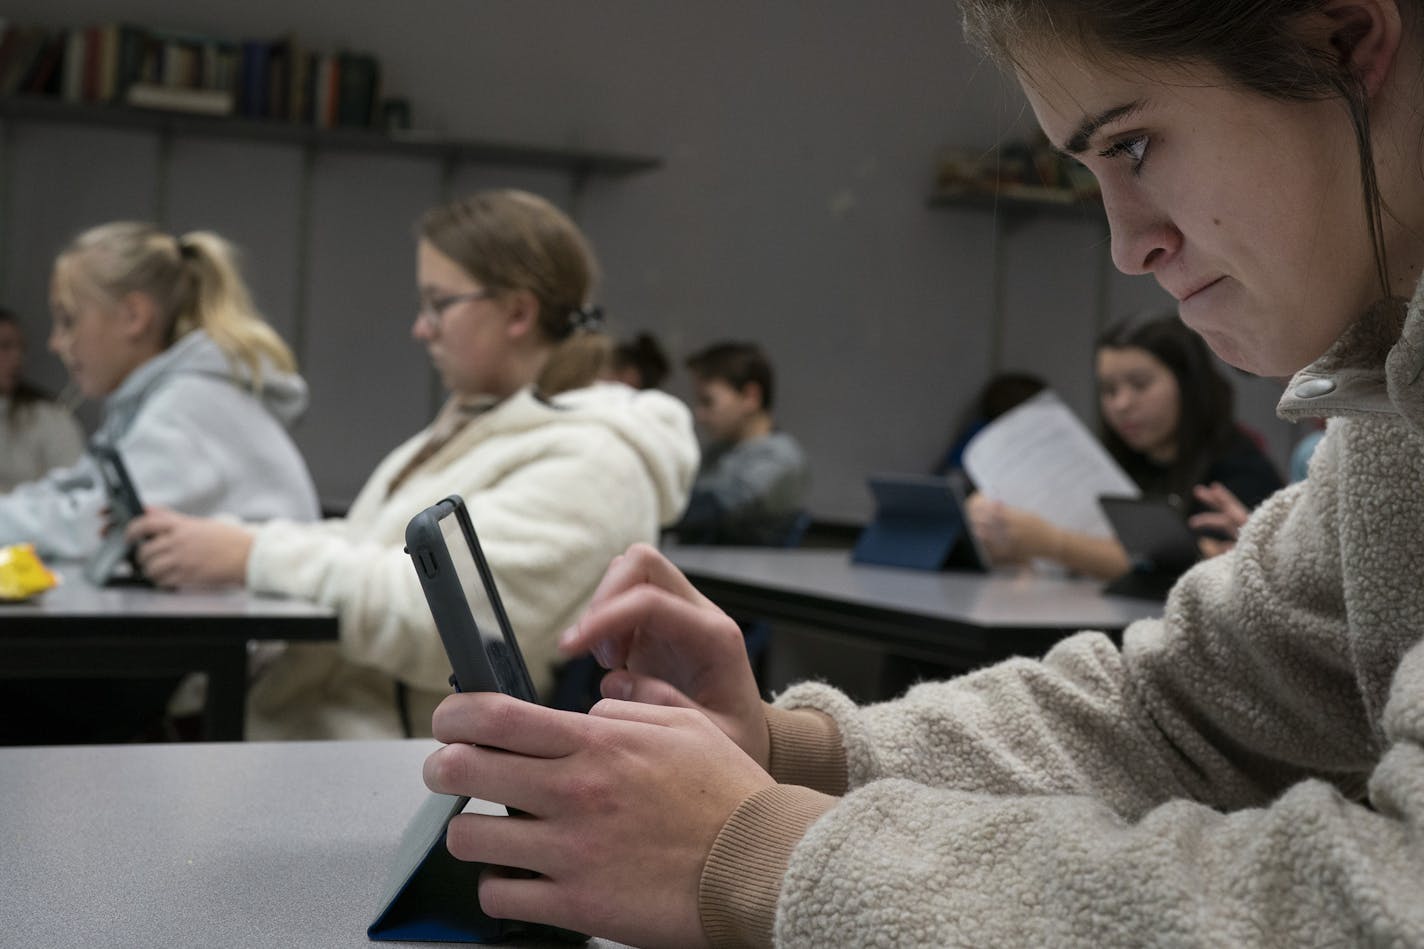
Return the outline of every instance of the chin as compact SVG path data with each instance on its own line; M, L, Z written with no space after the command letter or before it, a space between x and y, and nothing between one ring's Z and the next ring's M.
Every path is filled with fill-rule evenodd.
M1230 334L1187 324L1200 335L1214 354L1229 365L1246 372L1258 375L1271 375L1262 363L1270 361L1262 359L1257 347L1250 346Z

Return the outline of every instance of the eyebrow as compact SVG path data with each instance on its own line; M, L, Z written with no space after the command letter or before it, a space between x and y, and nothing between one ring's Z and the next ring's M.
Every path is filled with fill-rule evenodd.
M1088 150L1090 139L1102 128L1112 122L1138 111L1142 105L1141 99L1130 103L1111 108L1092 116L1085 116L1062 150L1069 155L1079 155Z

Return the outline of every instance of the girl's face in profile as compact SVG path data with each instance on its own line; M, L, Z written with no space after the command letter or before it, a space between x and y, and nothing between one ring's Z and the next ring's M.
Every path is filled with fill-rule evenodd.
M1103 419L1129 447L1160 462L1168 462L1175 458L1181 405L1179 384L1168 366L1147 350L1136 347L1113 348L1105 347L1098 351L1096 370L1099 398Z
M1228 363L1261 375L1288 376L1314 360L1381 295L1360 185L1357 154L1347 112L1338 101L1282 102L1231 86L1218 72L1133 61L1110 68L1062 50L1028 58L1019 76L1039 122L1052 143L1087 166L1099 181L1110 224L1113 262L1126 274L1150 274L1179 301L1180 316Z
M420 240L417 252L417 274L419 310L412 327L412 335L425 345L445 388L458 395L475 396L489 394L504 395L511 384L506 381L508 344L503 308L490 289L480 286L464 269L425 240Z
M49 347L63 362L75 386L88 399L101 399L111 394L148 355L139 348L130 320L124 319L123 304L104 304L86 298L72 291L65 276L74 262L62 260L56 268L51 287L52 326Z

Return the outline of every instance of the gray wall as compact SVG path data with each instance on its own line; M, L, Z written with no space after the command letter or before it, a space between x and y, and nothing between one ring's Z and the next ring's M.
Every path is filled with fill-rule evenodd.
M356 0L194 6L170 0L135 0L120 8L99 0L10 0L6 17L58 26L114 20L240 37L295 32L313 48L370 48L384 61L387 93L411 98L417 125L459 136L653 154L667 161L656 173L591 181L571 207L597 246L607 274L602 299L621 334L649 328L678 356L717 338L760 339L779 365L779 419L807 446L815 465L814 513L825 518L862 518L868 509L862 478L870 470L924 470L939 456L975 389L998 367L1039 371L1083 413L1092 412L1091 338L1109 317L1169 302L1150 280L1123 278L1107 262L1106 229L1100 223L926 207L936 148L948 144L985 146L1020 133L1030 120L1016 91L962 44L956 5L939 0L697 3L431 0L405 5ZM157 217L174 228L213 227L245 245L256 294L275 324L298 342L315 400L298 436L326 497L350 497L380 455L429 418L433 397L424 355L408 338L413 262L410 223L423 208L450 191L500 184L531 187L569 206L571 184L556 174L465 168L447 183L432 160L320 154L310 169L310 220L296 213L305 170L296 147L179 141L165 159L151 134L14 123L6 133L0 294L42 324L49 257L79 227L118 216ZM1242 382L1244 419L1267 434L1280 457L1294 434L1270 415L1277 388L1258 380Z

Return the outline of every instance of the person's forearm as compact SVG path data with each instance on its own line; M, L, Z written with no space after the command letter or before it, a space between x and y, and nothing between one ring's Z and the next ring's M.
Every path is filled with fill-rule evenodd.
M1037 554L1060 563L1077 573L1105 580L1111 580L1127 572L1131 566L1125 550L1115 538L1097 537L1060 529L1056 529L1049 534L1044 549Z

